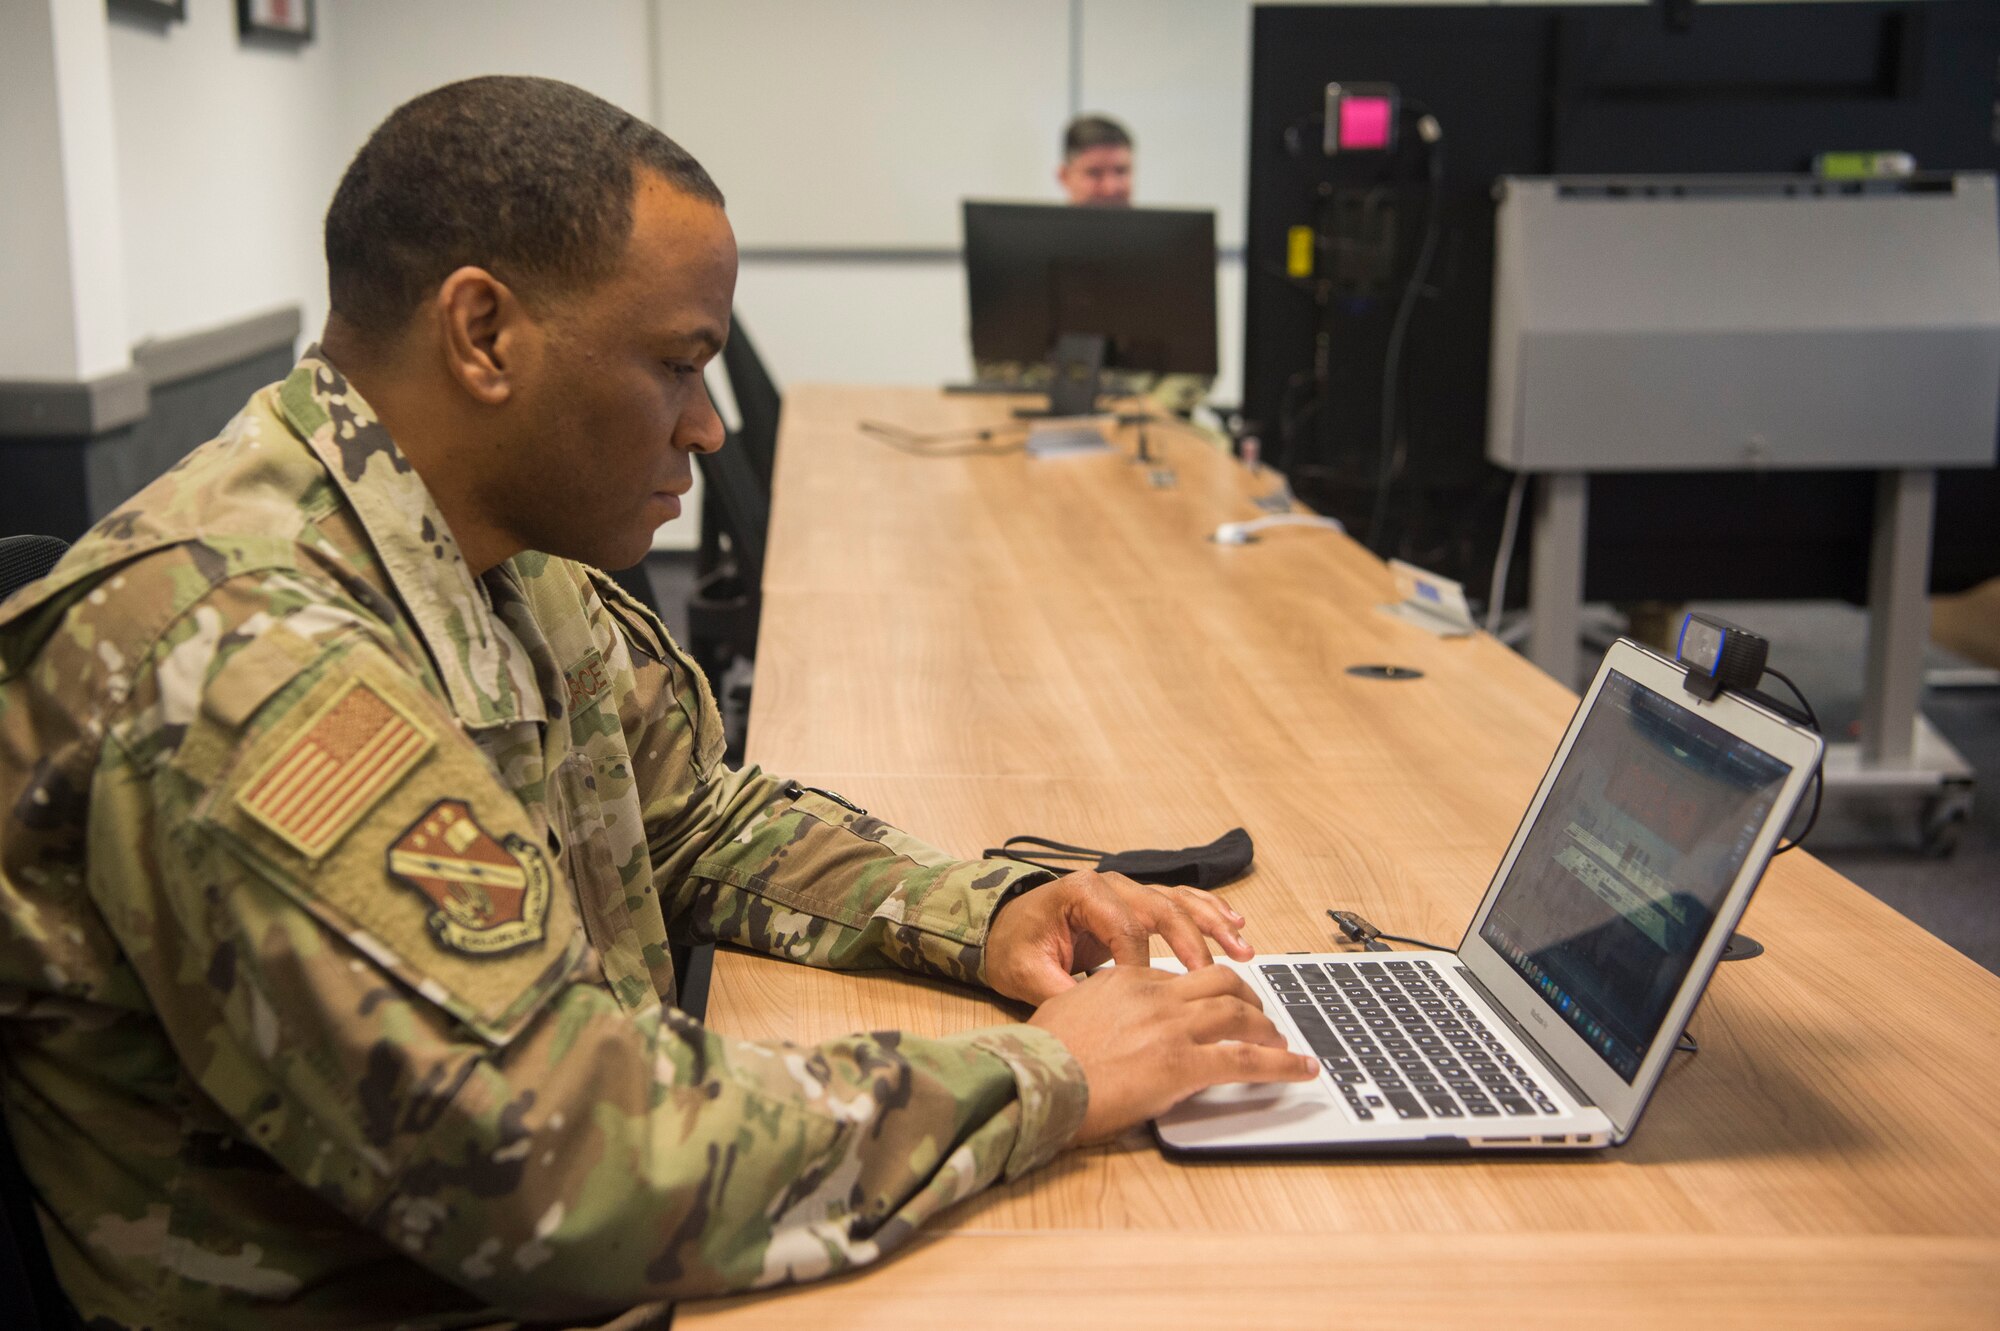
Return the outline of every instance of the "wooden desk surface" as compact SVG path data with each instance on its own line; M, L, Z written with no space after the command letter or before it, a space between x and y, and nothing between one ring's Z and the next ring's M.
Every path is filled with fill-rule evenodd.
M1241 824L1257 841L1256 871L1225 891L1260 951L1331 949L1324 907L1348 905L1386 929L1453 943L1463 931L1572 711L1575 696L1488 637L1442 641L1380 613L1392 585L1383 565L1345 536L1291 528L1245 548L1206 541L1216 523L1258 515L1250 500L1272 487L1190 435L1155 427L1149 435L1177 478L1161 489L1129 455L1058 459L905 456L856 430L863 417L934 431L996 422L1003 405L924 391L812 387L787 397L748 752L768 768L833 788L901 826L967 855L1018 832L1111 847L1191 845ZM904 1255L857 1275L787 1293L684 1306L685 1326L1020 1326L1056 1311L1080 1325L1472 1325L1517 1318L1539 1325L2000 1325L2000 981L1801 852L1773 862L1743 926L1770 949L1761 960L1721 967L1691 1025L1703 1052L1672 1064L1631 1145L1589 1158L1175 1164L1138 1132L960 1205ZM719 958L709 1020L730 1035L811 1041L858 1028L962 1029L1021 1014L987 997L896 975L837 975L735 953ZM1344 674L1353 663L1413 665L1424 678L1392 683Z

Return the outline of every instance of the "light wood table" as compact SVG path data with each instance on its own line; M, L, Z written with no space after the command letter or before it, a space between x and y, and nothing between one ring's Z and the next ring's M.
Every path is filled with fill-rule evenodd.
M905 456L855 429L863 417L937 431L1002 421L1006 404L925 391L814 387L787 396L748 751L764 766L834 789L895 823L966 855L1020 832L1109 847L1190 845L1242 824L1258 845L1255 872L1225 890L1260 951L1332 949L1326 906L1352 907L1386 930L1456 942L1573 710L1574 695L1488 637L1440 641L1377 610L1393 593L1385 566L1344 535L1287 528L1245 548L1205 540L1218 522L1249 518L1271 485L1186 433L1154 426L1149 437L1175 474L1164 489L1134 462L1130 428L1116 457ZM679 1324L692 1327L1020 1327L1052 1319L1079 1326L1774 1326L2000 1325L2000 981L1801 852L1775 861L1744 923L1769 952L1720 970L1691 1024L1703 1052L1673 1063L1631 1145L1589 1158L1177 1164L1137 1132L961 1204L901 1255L863 1273L786 1293L684 1306ZM719 957L709 1020L729 1035L810 1041L868 1027L943 1032L1021 1015L990 998L897 975L832 975L739 953ZM1361 662L1415 666L1423 678L1392 683L1344 673Z

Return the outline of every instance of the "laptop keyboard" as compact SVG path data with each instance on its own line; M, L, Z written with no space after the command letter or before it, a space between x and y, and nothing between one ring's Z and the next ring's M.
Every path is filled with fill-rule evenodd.
M1500 1119L1562 1113L1558 1105L1427 959L1418 958L1325 967L1314 963L1265 963L1259 968L1354 1113L1365 1122L1392 1114L1401 1119Z

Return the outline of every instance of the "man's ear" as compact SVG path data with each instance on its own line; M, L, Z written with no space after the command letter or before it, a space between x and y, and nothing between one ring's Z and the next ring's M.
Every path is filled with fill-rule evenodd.
M438 287L433 307L440 324L440 348L449 372L478 402L493 407L509 401L533 332L533 321L508 285L483 268L466 265L449 274Z

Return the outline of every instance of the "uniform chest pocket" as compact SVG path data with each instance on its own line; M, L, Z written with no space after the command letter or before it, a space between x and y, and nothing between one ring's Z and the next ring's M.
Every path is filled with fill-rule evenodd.
M564 872L573 887L586 932L603 965L605 979L623 1006L637 1011L656 1004L659 1000L643 958L645 939L635 925L626 902L628 892L619 871L594 761L586 754L571 754L555 770L550 783L552 823L560 840Z
M553 779L551 819L561 843L561 856L565 872L589 915L591 901L620 899L624 892L608 841L606 820L599 800L594 765L586 754L571 754L556 768ZM594 945L602 946L595 923L590 925Z

